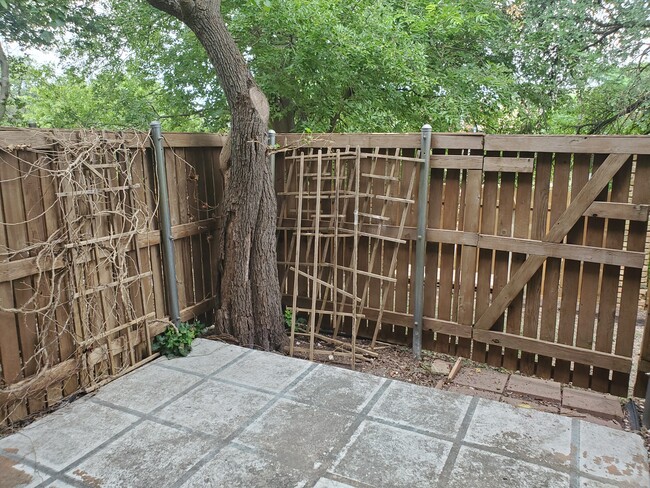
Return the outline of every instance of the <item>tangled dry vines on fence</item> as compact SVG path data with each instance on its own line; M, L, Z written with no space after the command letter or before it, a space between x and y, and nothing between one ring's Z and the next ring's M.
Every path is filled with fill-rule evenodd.
M132 329L142 317L130 291L144 275L139 264L137 237L152 228L150 221L155 214L143 197L148 189L135 182L132 167L149 144L148 134L128 132L129 144L125 144L125 135L85 130L61 136L43 133L52 143L51 148L42 150L21 146L0 147L0 164L7 165L1 176L12 174L9 178L0 178L0 183L32 180L44 191L36 211L25 203L9 203L24 208L22 222L4 219L0 242L0 263L30 260L36 272L12 286L22 287L21 300L14 296L14 304L6 300L7 295L0 295L0 311L9 314L28 327L31 341L21 340L22 369L19 378L26 378L13 385L0 384L0 404L7 402L5 411L0 410L0 426L18 408L24 408L25 402L34 392L30 385L47 383L47 376L55 365L71 359L82 374L76 389L87 388L132 366L135 362L133 347L126 348L129 352L115 355L111 348L111 339L119 337L130 343ZM37 223L48 228L41 241L28 239L25 246L16 247L12 235L27 234L28 225ZM60 398L64 383L60 381L54 387L53 399ZM94 352L95 362L89 363L88 358ZM4 198L5 216L8 201ZM29 399L41 403L45 399ZM115 327L122 329L116 336ZM65 394L70 394L69 385Z

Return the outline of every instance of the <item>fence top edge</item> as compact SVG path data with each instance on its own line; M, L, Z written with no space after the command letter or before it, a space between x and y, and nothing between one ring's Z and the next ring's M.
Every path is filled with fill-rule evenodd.
M496 151L593 153L617 153L650 154L650 136L638 135L602 135L490 134L467 132L432 132L432 148L465 149L482 149ZM57 140L63 140L73 137L82 137L85 132L99 134L105 137L111 142L121 142L128 148L143 147L147 132L133 130L117 131L106 131L78 129L52 129L0 127L0 148L14 147L20 149L51 149ZM280 146L294 145L298 144L302 147L323 147L350 146L415 149L421 147L420 132L410 133L314 133L310 134L290 133L278 133L276 139ZM227 139L226 135L213 133L163 132L166 147L177 148L221 148Z

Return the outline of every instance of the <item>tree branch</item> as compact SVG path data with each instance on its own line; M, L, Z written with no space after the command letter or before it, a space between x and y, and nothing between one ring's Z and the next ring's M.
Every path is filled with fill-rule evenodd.
M183 15L180 2L177 0L147 0L150 5L173 16L182 20L182 15Z
M2 120L6 112L6 106L9 95L9 63L6 55L3 49L2 43L0 41L0 120Z
M606 127L620 118L630 114L631 113L642 107L645 102L650 101L650 93L648 93L615 114L602 120L590 123L583 124L576 127L577 134L580 134L581 130L585 128L590 128L587 134L598 134Z

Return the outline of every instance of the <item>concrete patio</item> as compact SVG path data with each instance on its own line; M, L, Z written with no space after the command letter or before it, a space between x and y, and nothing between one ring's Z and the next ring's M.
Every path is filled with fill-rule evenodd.
M413 385L323 365L198 339L190 357L170 360L162 358L41 419L16 434L0 440L0 486L61 487L74 486L183 487L312 487L327 488L360 487L597 487L650 486L646 452L639 436L578 420L478 398Z

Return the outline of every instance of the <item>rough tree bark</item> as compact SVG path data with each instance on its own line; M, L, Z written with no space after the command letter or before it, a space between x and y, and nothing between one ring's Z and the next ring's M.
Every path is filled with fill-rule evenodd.
M9 95L9 66L8 59L3 49L2 43L0 41L0 120L2 120L5 114L6 110L6 106Z
M147 0L151 5L179 19L193 31L206 50L227 99L231 113L231 132L228 147L224 149L221 160L225 183L223 211L218 237L219 247L220 299L216 316L218 332L234 335L242 345L260 347L266 350L281 348L286 341L281 312L281 298L277 272L276 249L276 200L266 155L269 108L267 99L257 86L221 15L221 0Z

